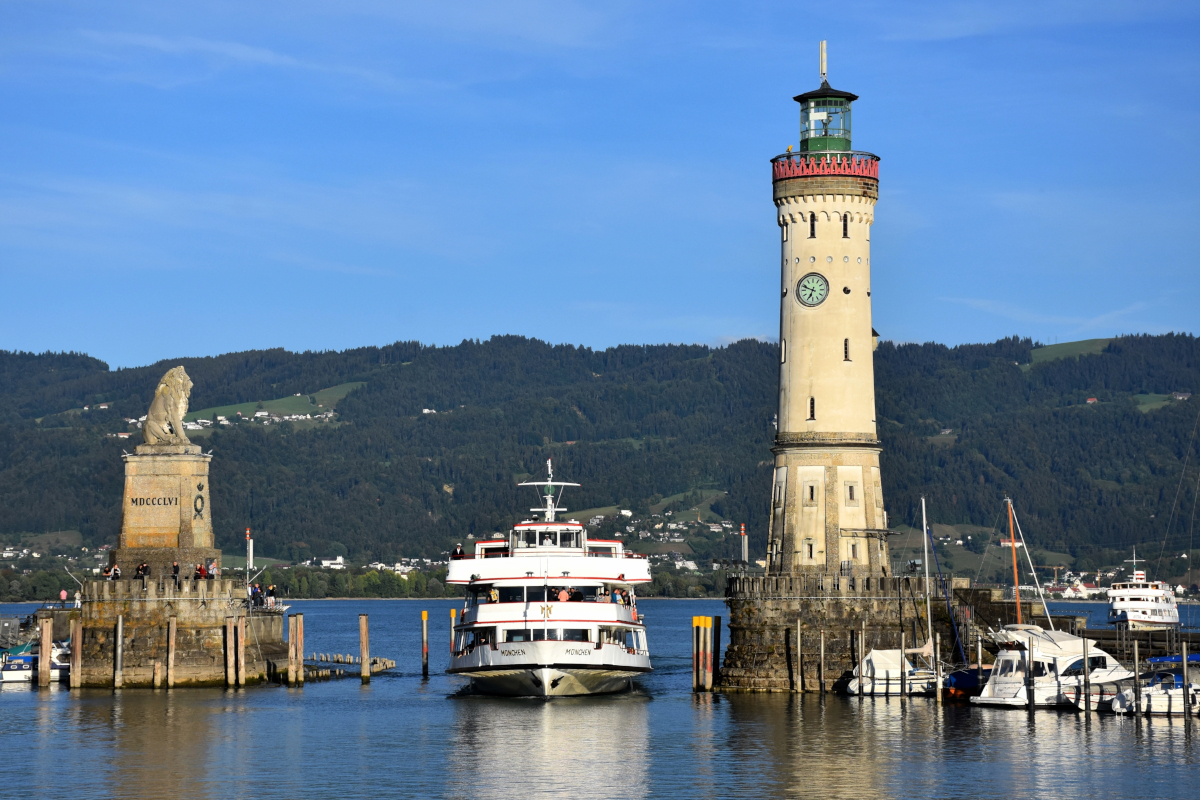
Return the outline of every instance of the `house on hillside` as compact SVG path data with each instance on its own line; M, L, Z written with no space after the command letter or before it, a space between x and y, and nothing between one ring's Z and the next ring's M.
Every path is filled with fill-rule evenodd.
M1097 398L1093 397L1089 397L1086 401L1087 404L1095 404L1099 402Z
M1187 400L1191 397L1191 393L1187 392L1175 392L1171 394L1174 400Z

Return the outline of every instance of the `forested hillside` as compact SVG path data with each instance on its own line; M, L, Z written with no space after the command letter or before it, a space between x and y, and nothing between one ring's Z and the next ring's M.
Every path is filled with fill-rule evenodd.
M366 382L337 404L337 425L221 425L194 438L212 452L212 513L221 546L236 548L241 530L251 525L262 554L292 559L343 553L360 560L437 555L465 536L505 528L531 504L514 484L554 457L557 474L584 484L568 498L571 509L613 506L644 509L668 496L697 489L725 490L712 509L747 526L759 553L765 537L778 357L775 345L749 340L718 349L701 346L628 346L599 351L508 336L442 348L405 343L333 353L248 352L113 371L87 355L0 353L0 539L25 532L79 530L90 545L114 541L119 525L123 449L131 450L141 436L118 440L106 434L129 430L123 418L144 415L157 379L168 367L183 363L194 381L193 410L300 395L354 381ZM1171 523L1168 549L1187 549L1195 488L1195 450L1180 484L1200 402L1147 397L1200 388L1200 343L1191 335L1114 338L1102 353L1031 364L1034 343L1025 338L957 347L881 344L875 355L886 503L893 523L913 521L921 494L926 494L934 521L992 526L1003 494L1012 494L1027 520L1027 535L1045 548L1073 554L1081 565L1110 561L1132 543L1144 544L1156 554Z

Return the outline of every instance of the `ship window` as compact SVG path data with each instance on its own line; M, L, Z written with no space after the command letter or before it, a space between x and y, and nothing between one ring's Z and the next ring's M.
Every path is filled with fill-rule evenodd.
M514 602L524 602L524 587L503 587L498 589L499 595L499 602L503 603Z
M532 629L533 641L541 641L545 640L556 641L559 639L559 633L558 629Z
M511 629L505 631L505 642L526 642L531 641L531 632L527 629Z
M527 592L527 602L545 602L546 596L545 587L528 587Z
M1033 678L1044 677L1052 673L1051 665L1047 662L1041 661L1035 661L1033 665Z
M589 629L563 629L562 634L562 640L572 642L586 642L590 641L590 633Z
M533 547L537 545L537 531L529 530L520 534L523 538L524 547Z

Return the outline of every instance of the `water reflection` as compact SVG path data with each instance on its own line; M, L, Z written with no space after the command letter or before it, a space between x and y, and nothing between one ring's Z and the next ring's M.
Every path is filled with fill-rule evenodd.
M552 701L477 697L454 697L454 744L448 759L448 793L453 796L505 797L520 794L553 793L572 798L646 797L648 793L650 699L640 694L624 694L603 698L557 698Z
M1106 796L1187 795L1197 763L1196 732L1180 719L1123 718L1063 712L941 706L926 698L847 698L830 695L694 695L690 693L690 617L722 613L719 603L675 601L647 604L656 669L634 694L548 701L453 696L463 681L445 675L450 605L430 607L434 643L429 681L420 680L419 605L371 603L372 649L401 661L400 673L375 677L367 687L354 680L311 684L304 689L74 691L7 686L0 689L0 718L6 762L3 788L29 796L241 798L286 797L520 797L609 798L1048 796L1083 793ZM357 606L333 602L303 604L311 650L350 653L357 642Z

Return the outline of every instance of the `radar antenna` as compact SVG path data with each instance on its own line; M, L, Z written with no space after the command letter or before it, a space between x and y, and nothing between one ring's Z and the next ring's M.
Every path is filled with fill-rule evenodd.
M543 482L523 482L517 485L523 486L546 487L541 497L545 505L529 510L545 514L544 522L554 522L556 513L565 512L566 508L559 505L562 494L562 490L555 496L554 487L579 487L581 484L574 483L553 481L552 459L547 459L548 480Z

